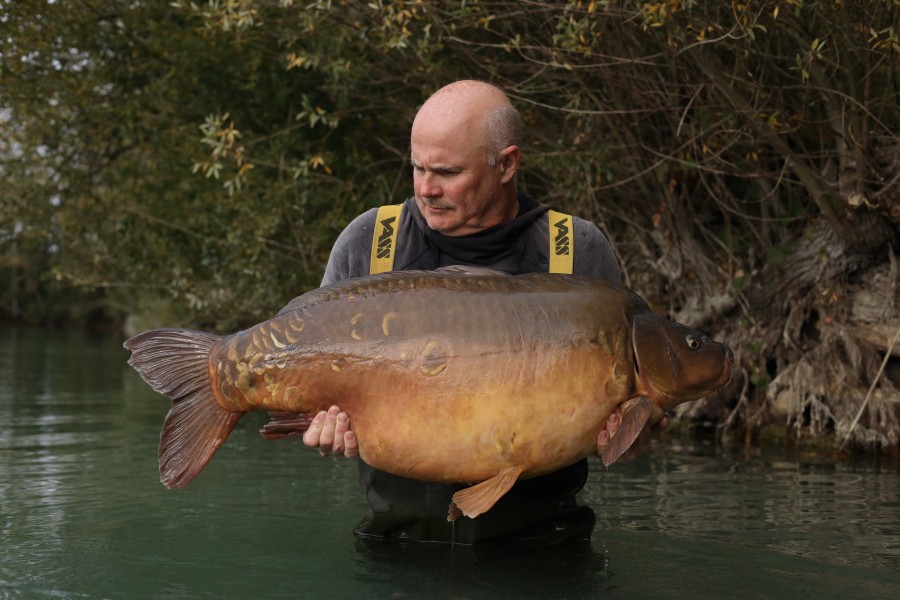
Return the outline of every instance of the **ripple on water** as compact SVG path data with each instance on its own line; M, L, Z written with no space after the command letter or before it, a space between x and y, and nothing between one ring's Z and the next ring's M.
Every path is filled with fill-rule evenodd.
M824 464L782 461L773 463L757 458L734 461L716 455L692 454L677 446L660 445L652 456L602 472L594 469L585 496L589 502L601 505L602 525L611 528L654 530L689 539L726 541L748 548L763 548L779 553L816 559L828 564L879 569L900 569L900 518L895 507L900 493L900 478L896 471L865 468L853 463Z

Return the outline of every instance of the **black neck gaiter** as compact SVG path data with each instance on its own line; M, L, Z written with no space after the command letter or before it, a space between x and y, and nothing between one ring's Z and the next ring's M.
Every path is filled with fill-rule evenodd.
M548 207L523 194L518 194L519 210L516 218L474 234L458 237L447 236L429 228L414 201L408 204L415 222L423 233L427 243L434 254L435 263L434 268L457 264L465 264L492 267L507 272L519 272L519 263L515 243L519 234L547 211Z

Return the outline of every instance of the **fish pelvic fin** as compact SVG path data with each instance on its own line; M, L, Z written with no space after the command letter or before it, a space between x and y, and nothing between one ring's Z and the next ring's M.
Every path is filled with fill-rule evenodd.
M474 518L490 509L515 483L524 469L520 466L511 466L502 470L495 476L483 482L456 492L448 509L448 521L452 522L463 515Z
M633 444L649 420L653 412L653 403L647 396L640 397L627 401L622 406L622 421L619 428L606 447L602 452L602 463L607 467L617 461Z
M290 412L268 412L270 420L260 429L260 433L266 440L272 440L279 439L290 436L302 436L309 428L312 422L312 417L306 413Z
M244 413L227 410L218 403L213 394L209 369L209 355L220 337L209 333L183 329L158 329L139 334L126 341L123 346L132 352L129 363L154 390L170 398L172 403L160 436L159 456L160 480L168 488L183 488L195 478L226 439Z

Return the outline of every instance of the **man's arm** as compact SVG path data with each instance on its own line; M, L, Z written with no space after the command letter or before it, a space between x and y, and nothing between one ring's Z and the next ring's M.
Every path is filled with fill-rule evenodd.
M368 275L370 263L372 238L377 213L377 209L372 209L357 217L342 231L335 243L330 254L321 285L330 285L348 279Z
M574 216L574 237L575 249L573 267L573 274L596 277L617 285L622 285L621 271L619 264L611 244L597 226L587 221Z

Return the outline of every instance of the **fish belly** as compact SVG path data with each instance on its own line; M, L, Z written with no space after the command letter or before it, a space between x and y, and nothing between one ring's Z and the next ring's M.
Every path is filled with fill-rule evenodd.
M545 354L520 369L476 359L456 358L450 361L444 385L436 388L415 374L394 378L399 388L385 389L353 416L353 427L359 436L361 457L371 466L402 476L431 481L466 482L482 481L511 466L521 466L525 478L557 470L593 452L598 431L616 405L616 400L605 397L603 384L596 371L587 368L595 357L583 352L566 351Z

